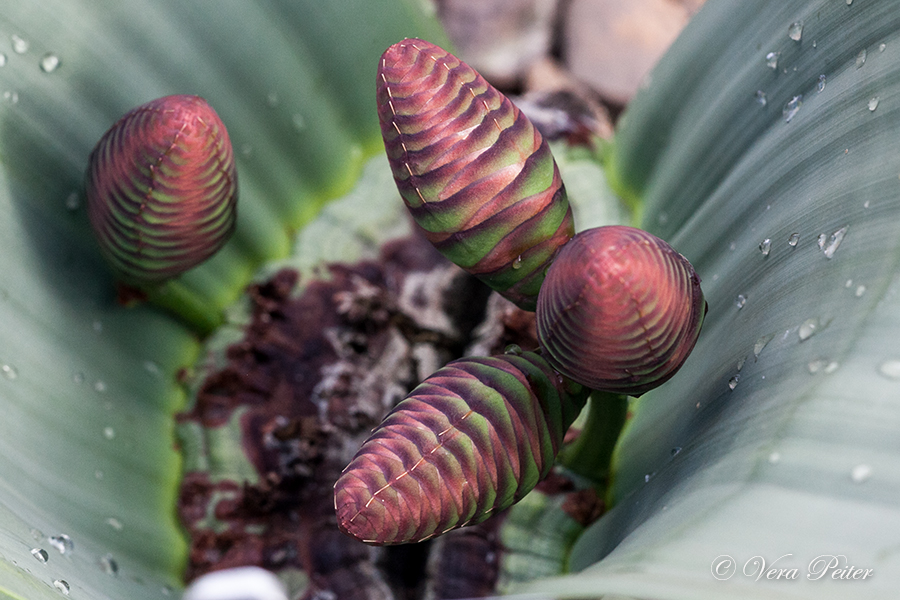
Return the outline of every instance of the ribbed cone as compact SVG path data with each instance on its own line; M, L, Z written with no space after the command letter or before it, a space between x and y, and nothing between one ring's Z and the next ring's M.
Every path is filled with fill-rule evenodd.
M237 183L233 151L225 126L205 100L195 96L177 95L160 98L134 109L125 115L104 134L91 154L86 179L87 206L90 221L104 256L122 281L137 286L151 285L174 277L204 261L221 248L233 232L236 217Z
M449 363L422 383L390 413L354 457L335 485L335 506L340 529L370 544L395 544L421 541L464 525L476 523L515 503L549 473L566 431L585 402L588 390L561 377L537 354L528 352L483 358L467 358Z
M574 235L573 219L559 172L545 140L525 115L467 64L437 46L419 39L407 39L388 48L382 56L377 79L377 103L384 143L398 189L424 234L444 255L526 310L533 310L546 269L559 247Z
M706 309L699 278L688 261L664 241L642 230L620 225L592 229L579 233L560 252L549 270L538 300L537 327L540 344L549 363L563 374L590 388L611 392L639 395L665 382L680 368L695 345Z

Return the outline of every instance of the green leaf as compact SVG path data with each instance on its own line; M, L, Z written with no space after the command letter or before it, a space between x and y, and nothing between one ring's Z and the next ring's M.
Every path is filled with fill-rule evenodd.
M54 580L65 580L74 598L161 598L178 588L187 550L173 511L181 464L174 442L172 414L186 401L175 372L196 360L200 347L196 334L175 317L146 305L130 310L116 304L112 279L98 254L79 201L87 157L97 139L125 111L151 99L173 93L199 94L211 103L227 125L238 156L240 191L237 234L217 257L179 279L182 292L215 313L232 302L262 261L288 255L292 230L309 220L328 199L351 187L366 157L380 145L374 102L374 62L386 46L409 35L422 35L445 44L443 34L418 2L381 0L241 2L237 1L53 1L0 3L0 164L0 545L0 598L60 598ZM75 547L60 555L48 538L68 534ZM58 67L41 69L42 60L51 54L59 59ZM30 550L45 549L50 560L42 564ZM111 557L119 574L109 574Z
M636 598L893 598L900 579L897 533L900 529L900 345L900 13L894 3L833 0L709 0L652 74L651 84L629 107L617 135L610 175L622 194L644 201L644 225L686 254L701 275L710 310L694 354L670 383L640 398L615 456L614 507L578 541L570 562L579 573L529 588L569 598L612 594ZM875 570L864 582L808 578L819 555L843 555L840 565ZM753 557L785 569L797 568L796 580L766 581ZM719 554L735 559L738 572L725 582L714 579L711 565ZM787 103L802 94L802 106L788 121ZM803 21L801 41L788 37L790 25ZM767 66L767 53L779 52L777 71ZM765 94L767 105L758 103L757 90Z

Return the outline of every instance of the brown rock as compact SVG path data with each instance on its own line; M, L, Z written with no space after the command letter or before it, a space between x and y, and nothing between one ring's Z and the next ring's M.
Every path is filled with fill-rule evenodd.
M676 37L692 15L702 4L703 0L573 0L565 17L564 56L567 65L576 76L592 86L608 101L614 104L624 105L630 100L646 75Z
M548 54L552 43L557 10L557 0L437 0L439 17L455 47L456 55L478 71L494 85L502 89L516 85L524 76L526 71L531 64Z

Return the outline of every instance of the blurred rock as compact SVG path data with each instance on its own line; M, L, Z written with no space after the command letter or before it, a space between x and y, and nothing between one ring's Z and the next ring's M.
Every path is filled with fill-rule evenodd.
M601 102L597 93L587 85L577 79L554 59L546 57L534 63L529 69L525 81L525 94L513 100L536 125L543 135L550 139L566 138L573 143L589 143L590 137L611 138L613 133L612 120L608 110Z
M549 53L553 41L557 12L557 0L437 0L438 14L450 38L454 43L457 56L477 70L497 87L503 89L515 86L521 81L530 65Z
M564 17L563 53L566 65L576 76L596 89L604 99L613 104L624 105L631 99L646 75L702 4L704 0L572 0Z

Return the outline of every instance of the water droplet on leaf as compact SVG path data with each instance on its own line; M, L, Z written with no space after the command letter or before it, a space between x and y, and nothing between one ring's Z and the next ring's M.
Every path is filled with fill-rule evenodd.
M112 440L114 439L116 435L115 431L113 427L108 426L104 428L103 433L104 437L108 440Z
M8 59L6 54L1 52L0 53L0 67L2 67L6 66L7 62Z
M771 335L762 336L755 342L753 351L754 357L754 361L758 360L759 356L768 343L772 340L774 336L770 334Z
M820 326L819 318L812 318L806 320L800 325L798 333L801 342L808 339L817 332Z
M735 301L735 305L738 309L742 309L745 306L747 299L744 295L740 294L736 297Z
M769 463L773 464L777 464L781 459L781 455L777 452L773 452L769 455L768 459Z
M788 33L789 37L794 41L798 42L801 40L803 27L803 21L796 21L789 26Z
M764 256L768 256L770 252L771 248L771 239L765 238L759 245L759 249Z
M797 113L802 105L802 95L796 95L783 106L783 116L786 123L789 123Z
M767 100L766 93L761 90L757 90L755 95L756 101L761 107L765 107L767 104Z
M39 562L43 563L47 563L49 556L46 550L39 548L33 548L31 551L32 556L34 556Z
M795 232L791 234L788 240L788 245L791 247L796 247L798 243L800 238L800 234Z
M54 587L64 595L68 596L70 592L70 586L67 581L60 579L56 579L53 583Z
M819 75L819 76L816 89L817 89L817 93L820 93L824 91L826 86L826 76L823 74Z
M853 467L850 474L851 480L855 483L863 483L871 477L873 469L869 464L860 464Z
M103 393L106 391L107 387L106 383L102 380L97 380L94 385L94 387L95 391L99 393Z
M516 259L514 260L512 264L512 268L517 270L521 268L522 264L522 256L518 255Z
M821 246L824 253L827 259L831 259L839 247L849 227L845 226L831 234L827 245Z
M106 554L99 559L99 561L101 568L106 575L116 576L118 572L118 565L117 563L111 554Z
M768 52L765 58L767 66L772 69L777 69L778 61L780 54L779 52Z
M11 36L11 42L13 51L17 54L24 54L28 51L29 47L29 42L19 36L15 34Z
M61 64L61 60L56 54L52 53L48 53L41 58L40 63L40 68L43 72L47 73L51 73L57 70Z
M64 555L73 551L74 549L74 543L67 534L58 534L60 535L48 537L48 541L59 553Z
M681 452L682 448L677 446L673 447L670 451L670 455L673 457L677 455Z
M108 525L117 531L121 531L124 527L123 523L118 519L114 517L110 517L106 519L106 524Z
M896 359L883 361L879 367L879 373L888 379L900 381L900 360Z
M865 63L867 58L867 50L864 48L860 50L856 57L855 64L857 69L862 67Z
M885 43L881 43L879 46L879 52L884 52L886 48L886 44Z
M869 111L873 112L877 109L879 102L879 97L875 96L877 97L872 97L868 102L867 106Z
M18 377L18 370L13 366L8 364L4 364L0 367L0 371L6 379L13 380Z
M860 285L856 288L855 295L857 297L861 297L865 294L866 290L867 289L865 285Z
M739 375L735 375L729 380L728 384L729 390L733 390L737 387L740 377Z

